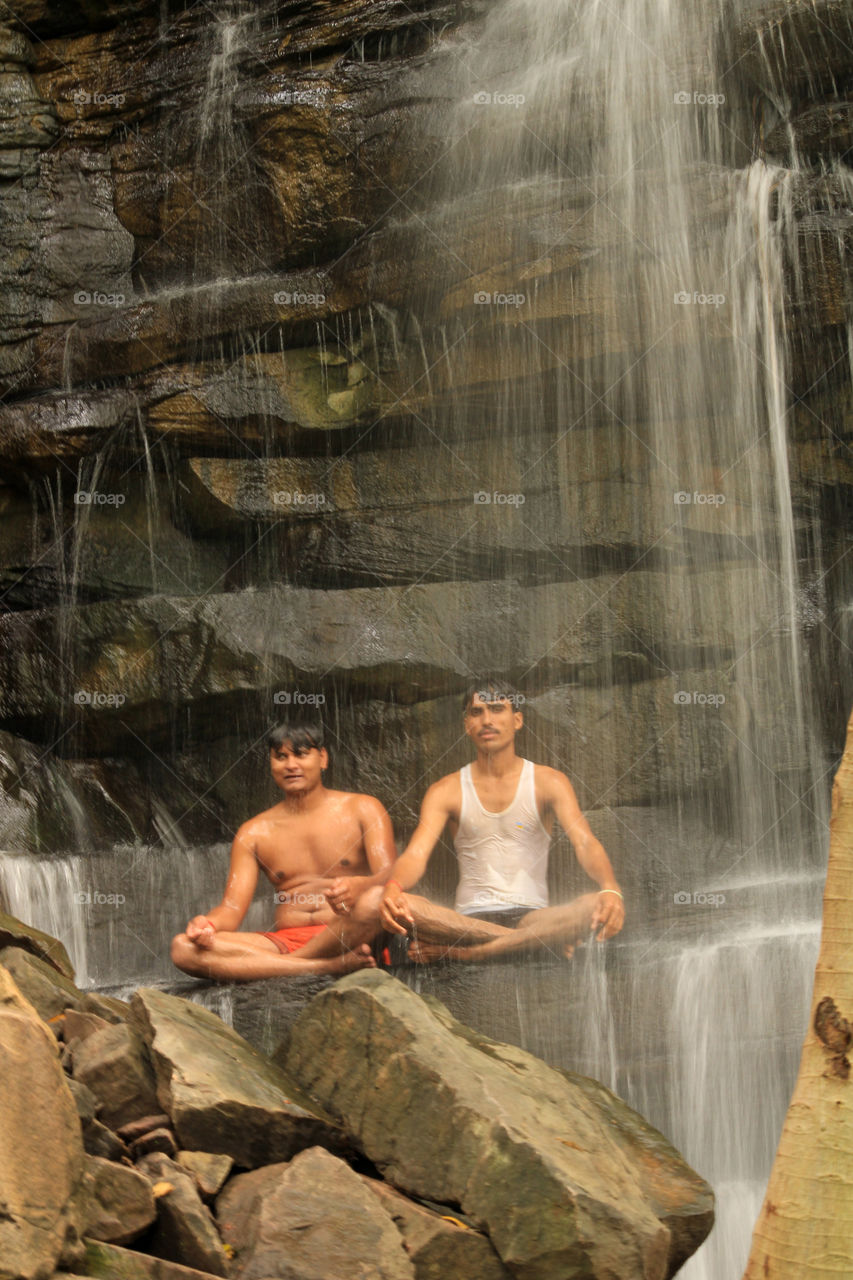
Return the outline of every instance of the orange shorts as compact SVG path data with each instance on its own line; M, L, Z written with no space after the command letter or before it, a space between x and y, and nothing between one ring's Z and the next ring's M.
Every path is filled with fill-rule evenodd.
M315 925L295 926L260 934L269 939L274 943L281 953L286 954L296 951L302 947L320 932L327 928L326 924Z

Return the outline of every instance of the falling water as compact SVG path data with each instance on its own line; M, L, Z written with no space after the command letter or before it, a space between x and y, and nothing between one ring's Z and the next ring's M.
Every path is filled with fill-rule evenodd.
M788 465L791 343L785 320L786 288L802 287L795 208L803 196L798 174L755 160L739 172L730 167L731 133L750 124L724 112L726 68L714 59L722 7L712 0L686 5L662 0L499 0L476 30L466 29L447 46L443 71L458 106L443 126L449 142L416 216L440 267L415 303L422 329L434 317L434 349L453 347L444 382L463 391L435 412L434 430L528 443L528 485L544 463L557 476L564 547L589 498L607 510L608 485L580 487L584 476L610 473L621 481L619 518L637 535L619 551L618 584L646 604L628 679L654 681L675 709L660 715L661 737L643 737L610 784L618 789L671 732L680 741L681 809L671 809L671 780L659 777L659 826L650 834L602 788L584 799L593 830L614 832L634 915L611 964L574 965L572 1012L584 1011L572 1064L609 1082L664 1130L719 1191L718 1227L683 1273L690 1280L728 1280L740 1273L795 1072L817 946L820 884L827 828L827 765L815 742L809 670L801 638L806 607ZM591 745L571 736L573 689L556 689L532 703L527 751L584 782ZM600 562L562 559L563 577L588 588L586 612L608 608L613 554L602 541ZM480 420L464 391L502 365L519 376L498 383ZM686 761L716 749L726 760L724 785L688 776ZM521 684L547 684L548 653L517 673ZM456 229L479 217L486 229L483 246L462 241ZM614 653L596 674L604 694L621 679ZM702 653L698 670L684 665L690 646ZM465 243L469 277L459 282ZM541 561L556 556L543 540ZM682 837L661 841L667 826Z

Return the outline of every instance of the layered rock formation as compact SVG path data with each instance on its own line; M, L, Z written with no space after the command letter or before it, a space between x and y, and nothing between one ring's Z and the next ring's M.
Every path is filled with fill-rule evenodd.
M3 607L0 623L11 830L24 848L68 848L70 831L49 801L56 769L87 812L96 843L159 834L146 789L159 793L191 838L216 839L242 819L219 767L200 806L194 779L302 697L321 697L340 743L337 782L377 790L386 802L430 779L398 750L425 737L448 748L445 696L486 666L523 679L532 694L550 689L536 740L564 760L566 731L586 752L604 718L611 743L640 720L649 731L624 758L579 769L587 805L607 799L646 803L711 788L724 779L731 742L719 716L700 733L671 701L680 689L709 687L736 703L725 671L756 639L773 681L774 592L754 590L764 518L752 478L735 455L680 480L656 453L648 421L618 422L593 399L578 422L566 402L566 377L589 379L603 358L691 340L692 329L656 334L640 276L629 307L607 271L626 229L607 209L606 180L592 176L519 186L512 209L476 187L437 202L431 175L445 151L440 123L457 88L439 71L453 30L475 29L489 6L470 4L318 4L225 7L214 22L153 6L13 6L4 15L1 149L8 252L2 294ZM815 368L833 363L846 326L838 229L847 217L843 181L803 179L794 207L811 274L790 317L813 357L797 376L806 395L792 422L789 457L801 550L837 560L834 516L851 484L845 397L814 383ZM731 104L758 94L768 113L763 145L779 159L795 134L815 161L839 152L814 140L816 112L844 113L835 96L847 7L826 5L824 56L803 59L810 6L752 11L732 33ZM732 172L709 164L691 176L698 240L729 215ZM734 596L696 570L710 550L768 617L750 617L751 637L727 635ZM822 574L811 608L832 628L845 574ZM725 521L711 505L672 505L675 487L715 491L726 473ZM512 437L494 441L490 423L508 401L519 405ZM795 92L792 120L769 125L782 85ZM707 315L704 340L727 342L730 317ZM483 307L477 299L522 291L525 304ZM396 786L385 780L388 753L396 759ZM472 117L473 148L488 125ZM700 419L679 429L701 436ZM412 804L394 814L407 827Z

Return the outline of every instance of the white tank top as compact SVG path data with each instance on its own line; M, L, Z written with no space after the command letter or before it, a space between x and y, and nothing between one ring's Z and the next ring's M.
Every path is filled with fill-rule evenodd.
M462 914L499 910L512 907L542 908L548 906L547 873L550 836L541 821L536 804L533 763L524 759L516 793L510 805L498 814L484 809L477 795L471 776L471 764L464 766L460 772L462 796L460 820L454 843L459 865L459 881L456 894L456 910Z

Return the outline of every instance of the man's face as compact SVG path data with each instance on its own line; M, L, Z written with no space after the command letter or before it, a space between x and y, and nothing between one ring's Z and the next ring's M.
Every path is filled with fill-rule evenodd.
M465 713L464 722L466 733L480 750L494 751L505 747L513 741L516 732L521 728L523 721L522 713L515 710L512 703L505 697L485 691L485 699L479 694L474 695Z
M328 766L327 750L314 747L303 747L295 748L291 742L287 741L280 746L270 750L270 762L271 774L277 786L287 795L304 795L315 789L322 782L322 770Z

